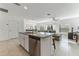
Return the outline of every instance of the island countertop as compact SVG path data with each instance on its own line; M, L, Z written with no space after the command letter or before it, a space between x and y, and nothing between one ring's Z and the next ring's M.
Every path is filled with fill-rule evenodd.
M45 38L49 36L52 36L54 33L42 32L34 32L36 33L30 32L18 32L21 34L32 36L38 37L41 38Z
M45 38L53 35L55 33L51 33L43 32L36 32L38 33L29 34L29 36L32 36L41 38Z
M18 32L21 34L27 35L32 34L32 32Z

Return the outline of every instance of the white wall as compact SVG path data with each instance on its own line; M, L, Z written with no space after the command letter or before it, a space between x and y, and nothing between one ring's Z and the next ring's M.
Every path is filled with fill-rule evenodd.
M18 37L18 32L23 32L24 30L24 22L23 18L25 17L23 17L25 14L26 9L25 11L22 7L19 7L11 3L12 4L4 3L6 4L0 3L0 7L8 10L8 13L2 12L0 10L0 41L7 40L9 39Z
M23 19L13 16L10 16L8 13L0 12L0 41L7 40L9 39L18 37L18 32L24 31L24 26Z

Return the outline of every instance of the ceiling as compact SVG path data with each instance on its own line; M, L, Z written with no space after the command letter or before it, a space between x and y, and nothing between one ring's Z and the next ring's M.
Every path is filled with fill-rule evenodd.
M71 17L76 16L74 17L79 17L79 3L21 3L20 2L21 6L18 6L12 3L0 3L0 7L3 8L8 9L8 15L19 17L24 18L36 20L42 18L55 17L60 19L61 18ZM25 11L24 6L27 6L28 9L26 10ZM47 15L47 14L51 14L52 15Z

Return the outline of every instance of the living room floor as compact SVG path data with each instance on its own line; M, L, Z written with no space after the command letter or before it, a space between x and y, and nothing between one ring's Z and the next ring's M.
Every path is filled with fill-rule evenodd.
M67 35L62 35L60 39L60 41L56 41L56 50L52 49L51 55L54 56L79 56L79 43L76 43L76 42L72 40L68 40ZM19 44L19 40L17 39L10 39L12 40L0 41L0 56L28 56L28 54ZM52 47L53 49L53 46Z
M56 56L79 56L79 43L76 43L75 40L72 40L68 39L67 35L62 35L60 39L60 41L56 41L56 50L55 50L53 55Z

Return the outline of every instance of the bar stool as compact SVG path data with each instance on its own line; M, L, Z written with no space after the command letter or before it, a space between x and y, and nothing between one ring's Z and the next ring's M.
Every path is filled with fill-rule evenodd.
M53 40L52 38L54 49L56 49L55 41L55 37L53 35Z

